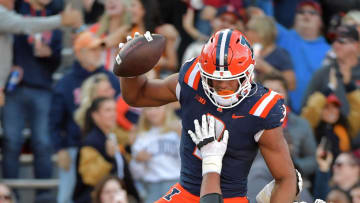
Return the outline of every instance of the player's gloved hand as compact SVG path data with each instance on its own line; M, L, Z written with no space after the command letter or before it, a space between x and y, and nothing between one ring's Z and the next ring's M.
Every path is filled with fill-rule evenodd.
M222 165L222 159L226 151L229 135L228 131L226 129L221 140L217 141L215 137L215 121L213 116L209 116L203 115L202 118L202 126L200 126L199 122L196 118L194 121L195 127L195 133L190 130L188 132L192 139L199 149L201 153L202 159L202 174L204 175L210 172L215 172L219 174L221 173Z

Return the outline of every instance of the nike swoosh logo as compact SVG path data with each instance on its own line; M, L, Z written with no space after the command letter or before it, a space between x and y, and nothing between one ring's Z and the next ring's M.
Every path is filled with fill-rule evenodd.
M245 116L241 116L241 115L238 116L234 114L232 114L232 118L234 119L238 119L246 117Z

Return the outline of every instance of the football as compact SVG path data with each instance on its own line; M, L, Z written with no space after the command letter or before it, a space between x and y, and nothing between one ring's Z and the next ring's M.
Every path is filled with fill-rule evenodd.
M132 77L140 75L145 73L152 69L156 65L163 53L165 49L166 40L165 37L159 34L153 34L147 33L143 36L138 36L126 43L124 47L120 51L116 58L114 65L113 71L115 75L122 77Z

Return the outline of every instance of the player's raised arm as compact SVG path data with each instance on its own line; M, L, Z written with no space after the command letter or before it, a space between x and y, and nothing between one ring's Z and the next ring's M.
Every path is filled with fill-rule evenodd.
M124 99L129 105L137 107L150 106L160 106L172 102L177 101L176 94L176 86L178 82L178 74L174 74L163 80L148 80L144 74L152 68L157 62L162 54L165 44L164 38L160 35L152 35L148 32L141 38L138 33L135 33L134 41L129 35L127 44L118 45L120 49L123 48L116 57L116 62L114 66L114 73L120 77L121 88Z
M122 97L123 95L125 101L130 105L135 107L152 106L159 106L176 101L177 101L176 94L176 86L178 82L178 74L174 74L163 80L157 79L152 80L148 80L145 75L138 76L133 78L120 77L120 82L122 93Z
M259 147L264 158L271 173L275 180L275 186L271 194L270 202L292 202L295 200L297 191L297 182L295 169L292 162L289 151L286 141L283 136L283 131L281 126L269 130L265 130L259 141Z

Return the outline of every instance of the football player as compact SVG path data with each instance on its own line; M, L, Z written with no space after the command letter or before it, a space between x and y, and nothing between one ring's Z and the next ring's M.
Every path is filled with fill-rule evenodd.
M254 60L252 48L246 37L238 30L225 29L215 33L204 46L200 56L185 62L178 73L174 74L163 80L148 80L145 75L130 78L120 77L122 92L125 100L129 105L138 107L149 106L160 106L172 102L179 101L181 105L182 123L183 127L180 150L181 160L181 169L180 182L171 187L168 193L156 202L176 202L187 203L200 201L200 189L203 174L201 153L186 132L195 128L193 121L200 118L204 114L214 119L215 135L216 139L223 137L226 129L230 134L226 152L222 160L221 179L221 190L225 203L238 202L247 203L247 175L259 148L275 180L275 186L271 194L271 202L292 202L296 195L296 175L286 142L283 136L281 126L286 112L283 99L279 94L254 82ZM204 174L212 172L211 166Z

